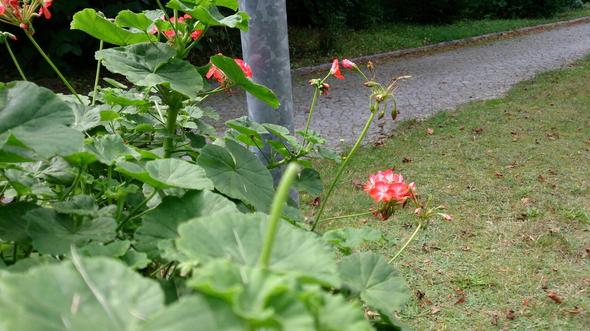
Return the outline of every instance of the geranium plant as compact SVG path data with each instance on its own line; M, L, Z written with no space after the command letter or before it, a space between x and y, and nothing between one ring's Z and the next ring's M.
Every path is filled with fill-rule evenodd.
M0 0L0 20L19 27L68 87L72 95L60 95L26 81L26 74L12 57L24 80L0 84L0 330L193 330L196 326L204 330L368 330L396 325L394 312L401 309L409 294L403 280L382 255L357 252L358 245L346 245L327 234L321 237L308 230L299 211L288 201L290 187L319 195L323 183L309 160L314 157L340 158L323 146L325 141L309 128L317 98L329 91L329 77L343 78L340 66L365 74L352 62L336 60L325 78L312 81L315 91L307 127L293 136L285 127L253 122L245 118L230 120L226 134L220 137L208 121L218 115L202 104L211 95L240 87L275 108L280 104L271 90L252 81L250 67L241 60L215 54L206 66L196 67L184 59L211 27L248 29L248 14L239 11L224 17L218 7L237 11L237 0L171 0L156 9L138 13L125 10L111 20L92 8L76 13L71 26L99 39L95 89L86 95L77 93L34 40L33 19L42 16L49 20L51 1ZM374 118L396 109L392 94L396 81L385 87L368 78L365 84L372 92L367 126L342 164L324 199L325 204L346 164L358 148ZM415 199L412 187L393 188L393 181L384 193L374 183L383 204ZM275 188L270 170L284 165L286 170L279 185ZM264 163L251 151L266 144L272 149ZM125 80L101 79L101 68L122 76ZM342 229L340 240L360 235L355 229ZM19 37L2 32L0 41L6 44ZM366 319L362 307L377 313ZM373 231L361 237L368 240L376 236ZM312 230L321 218L323 204Z

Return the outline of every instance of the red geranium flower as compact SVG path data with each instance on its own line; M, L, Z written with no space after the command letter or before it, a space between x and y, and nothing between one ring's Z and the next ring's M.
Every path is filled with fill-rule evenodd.
M334 59L333 63L332 61L332 66L330 72L330 74L337 78L338 79L344 80L344 77L341 72L338 59Z
M349 69L355 68L358 66L355 63L347 59L343 59L345 60L342 60L342 67Z
M414 182L409 185L403 182L404 179L402 175L394 173L392 169L390 169L370 176L368 181L364 186L364 190L377 202L391 202L404 203L409 198L413 196L415 192L415 186Z
M199 39L204 32L204 30L196 30L192 32L191 35L192 40L196 40Z
M251 78L253 76L251 67L241 59L234 59L235 62L240 66L246 77Z
M226 80L226 77L222 70L217 67L218 66L212 65L211 66L206 75L207 80L208 79L215 78L218 82L223 84ZM241 59L234 59L234 60L240 67L244 73L244 74L247 78L251 78L253 76L252 71L250 66Z
M46 19L50 19L52 16L51 12L49 11L49 7L51 7L53 0L43 0L40 8L39 9L39 14L44 16Z
M175 37L176 36L176 32L172 29L167 30L163 31L163 35L167 38L170 39Z

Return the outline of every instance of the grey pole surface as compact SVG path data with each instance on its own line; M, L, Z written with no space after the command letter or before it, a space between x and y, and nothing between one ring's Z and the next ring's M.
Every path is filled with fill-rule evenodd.
M247 94L248 117L259 123L271 123L281 125L288 128L292 133L294 128L293 121L293 105L287 23L286 0L239 0L240 9L247 12L250 17L249 32L241 32L241 38L244 61L251 66L253 73L253 80L272 89L279 99L281 104L279 109L275 110L251 95Z

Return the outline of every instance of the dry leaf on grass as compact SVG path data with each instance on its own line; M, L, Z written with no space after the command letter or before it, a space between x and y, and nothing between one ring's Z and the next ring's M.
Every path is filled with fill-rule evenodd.
M547 297L555 302L555 303L560 304L563 302L563 298L557 293L554 291L550 291L547 293Z

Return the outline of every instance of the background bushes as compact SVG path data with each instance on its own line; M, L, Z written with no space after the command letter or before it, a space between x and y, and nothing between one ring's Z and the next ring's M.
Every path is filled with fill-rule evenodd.
M590 0L287 0L290 24L299 26L320 27L332 26L362 28L377 24L400 21L431 24L443 23L459 19L482 18L528 18L550 16L568 8L581 7L583 2L590 2Z
M335 43L335 36L351 29L361 29L387 23L406 22L424 24L440 24L462 19L501 18L528 18L550 16L565 9L579 7L590 0L287 0L289 24L296 27L310 27L319 34L318 43L313 45L313 49L325 54L329 54L339 47ZM57 1L52 8L53 18L48 21L40 19L35 22L38 40L60 67L70 71L93 67L93 54L98 46L98 42L84 33L68 30L73 14L83 8L91 7L104 12L107 17L114 17L119 10L125 8L137 11L154 8L156 1L148 0L78 0L74 1ZM239 32L234 30L212 29L206 36L207 42L200 44L192 61L199 64L211 54L222 53L233 56L240 56ZM27 69L28 74L32 76L36 73L40 76L46 75L43 71L46 67L20 31L13 29L4 24L0 28L15 33L21 40L14 45L15 51ZM12 64L0 60L0 80L7 80L2 74L13 73ZM3 47L0 47L0 59L9 57Z

